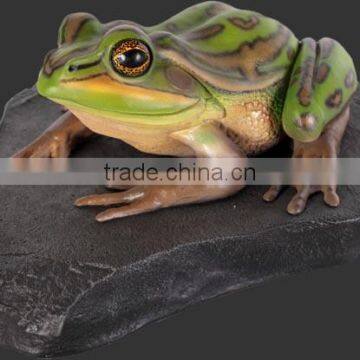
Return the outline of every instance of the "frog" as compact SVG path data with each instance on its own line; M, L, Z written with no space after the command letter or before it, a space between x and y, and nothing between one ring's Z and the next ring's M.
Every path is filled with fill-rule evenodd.
M69 14L63 21L59 30L57 48L46 55L36 86L40 95L62 106L65 112L40 136L27 146L15 154L15 158L68 157L78 143L97 134L121 140L144 153L163 156L206 158L233 158L245 163L250 157L257 156L281 144L284 138L291 140L294 158L337 158L342 140L350 117L350 103L359 83L352 58L340 43L330 38L315 40L311 38L298 39L290 29L278 21L254 11L238 9L222 2L211 1L193 5L159 24L147 27L129 20L117 20L103 24L93 15L86 13ZM118 186L115 191L81 197L74 202L77 207L96 206L105 207L96 217L96 221L103 222L176 206L213 201L234 195L245 187L244 183L234 184L187 186L181 184L125 187ZM288 214L299 215L305 210L310 196L315 193L322 193L325 204L335 208L341 204L336 184L324 186L296 185L294 194L287 208ZM278 199L283 189L282 185L272 185L262 198L269 203Z

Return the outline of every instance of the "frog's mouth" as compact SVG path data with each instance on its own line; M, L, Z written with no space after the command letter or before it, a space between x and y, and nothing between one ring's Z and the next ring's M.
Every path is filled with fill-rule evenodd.
M132 85L117 82L105 74L100 74L94 77L72 81L61 81L54 85L47 83L47 79L41 76L38 82L37 86L39 93L55 102L60 103L74 112L89 113L94 116L99 116L103 118L109 118L115 121L136 123L165 124L180 120L192 113L199 113L205 110L206 100L198 97L190 97L177 93L146 88L136 84Z

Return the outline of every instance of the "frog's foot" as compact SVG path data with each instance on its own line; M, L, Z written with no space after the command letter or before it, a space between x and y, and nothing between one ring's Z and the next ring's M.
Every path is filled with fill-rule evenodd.
M62 134L48 133L41 136L24 148L12 156L15 158L67 158L71 151L71 147L66 138Z
M297 167L294 172L304 173L308 167L306 159L316 158L331 159L335 161L326 161L326 173L329 178L324 181L324 185L298 185L294 186L297 192L290 202L287 209L290 214L295 215L302 213L305 209L310 196L318 192L323 192L324 202L331 207L338 207L340 203L340 199L337 193L337 188L334 176L336 172L337 163L336 162L343 135L350 116L350 111L348 106L340 115L329 123L320 137L316 140L309 143L305 143L294 141L294 158L304 159L295 163ZM269 190L264 194L263 199L268 202L275 201L279 196L284 186L279 185L277 186L271 186Z
M70 154L73 147L80 139L90 136L93 133L83 125L74 115L69 112L67 112L60 117L57 121L33 142L12 156L15 158L67 158Z
M121 192L111 192L103 194L86 196L75 201L75 205L79 207L88 206L103 206L122 205L119 207L112 208L100 213L96 216L96 220L100 222L104 222L112 220L154 211L163 208L194 203L199 203L226 197L232 195L240 189L238 186L178 186L135 186L128 190Z
M340 199L336 191L336 186L321 186L307 185L305 186L294 186L297 192L288 205L287 210L289 214L294 215L298 215L302 213L306 208L308 200L310 196L318 192L322 192L324 197L324 202L331 207L338 207L340 203ZM282 186L275 185L277 186L271 186L268 191L264 194L263 199L268 202L271 202L276 200L280 194L282 189Z

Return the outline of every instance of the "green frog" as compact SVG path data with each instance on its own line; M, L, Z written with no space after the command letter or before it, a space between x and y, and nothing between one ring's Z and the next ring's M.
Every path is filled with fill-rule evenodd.
M299 41L288 28L277 21L252 11L240 10L223 3L210 1L193 6L157 25L146 27L130 21L115 21L103 24L91 14L77 13L66 16L59 30L58 47L47 54L37 82L39 94L65 107L66 111L49 129L31 144L17 153L14 157L68 157L77 142L95 133L123 140L142 152L159 155L208 158L237 158L240 162L274 147L285 135L293 140L294 157L336 158L342 138L350 116L349 103L359 83L352 59L343 47L335 40L324 38L318 41L309 38ZM110 208L97 215L97 220L101 222L152 211L162 208L219 199L232 195L243 188L244 184L211 186L205 184L197 186L136 186L118 191L84 197L76 201L76 206L106 206ZM287 210L291 214L300 214L306 207L309 196L316 192L322 192L326 204L336 208L340 202L336 186L316 186L298 185ZM282 186L273 186L264 194L264 201L273 201L279 196Z

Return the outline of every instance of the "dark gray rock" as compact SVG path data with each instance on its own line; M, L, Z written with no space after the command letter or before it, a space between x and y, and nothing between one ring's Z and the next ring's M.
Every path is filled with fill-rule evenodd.
M8 187L0 187L0 344L25 352L45 356L62 355L82 351L117 340L150 322L161 319L192 304L278 277L351 262L358 260L360 252L360 189L356 187L341 187L340 192L343 202L341 207L335 210L325 207L320 196L314 197L308 210L301 217L290 217L284 210L293 193L290 189L274 204L264 204L261 199L264 187L250 187L232 198L212 203L171 209L103 224L94 222L95 209L75 209L71 202L79 196L104 190L99 187ZM32 140L61 113L58 107L37 96L33 90L25 90L10 101L0 133L0 157L7 157ZM121 157L142 155L120 141L100 137L85 144L73 156ZM356 157L360 155L360 98L356 97L353 107L353 118L343 144L343 156Z

